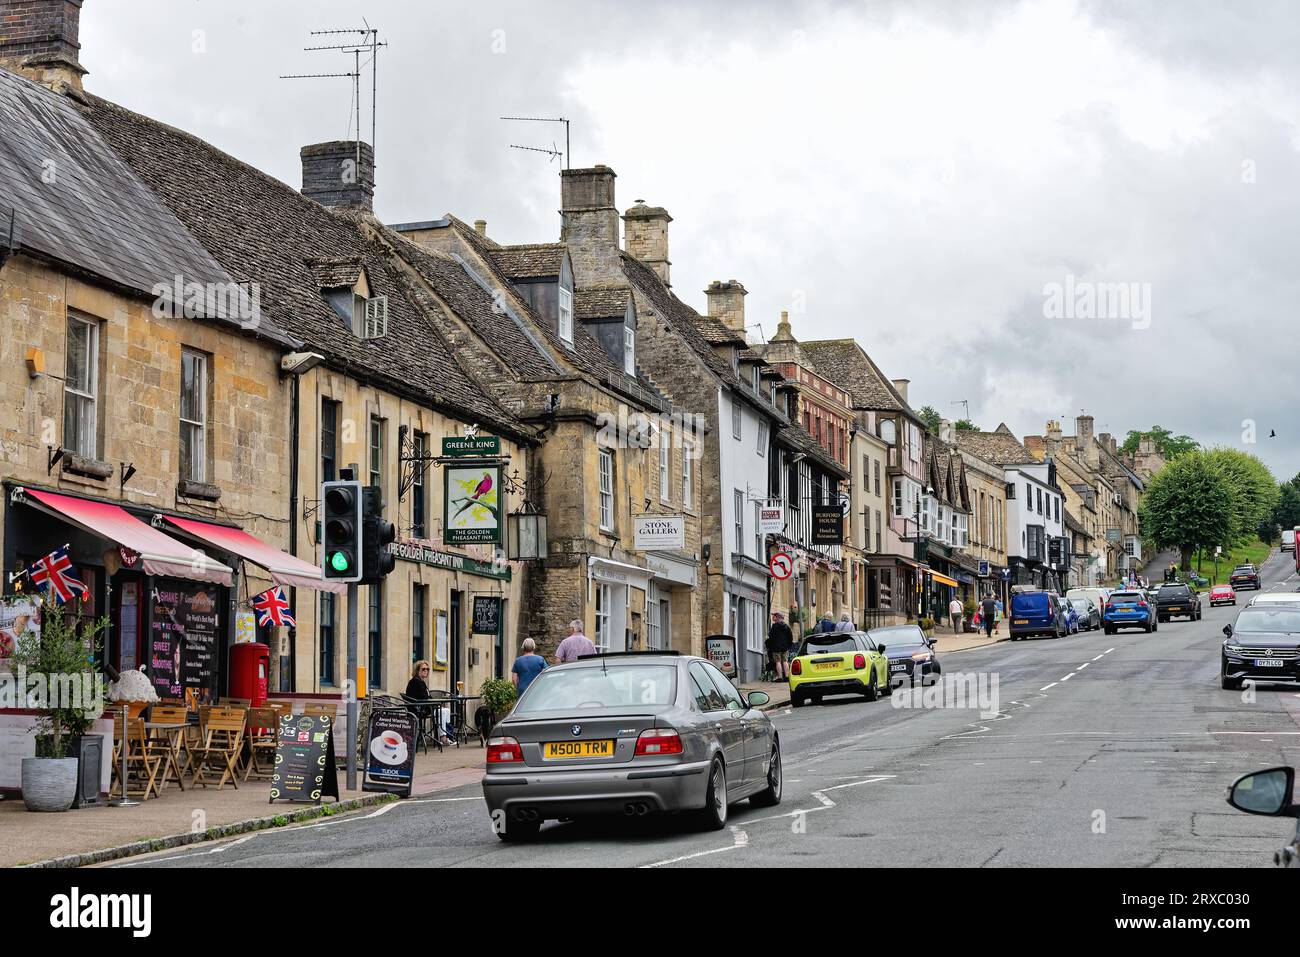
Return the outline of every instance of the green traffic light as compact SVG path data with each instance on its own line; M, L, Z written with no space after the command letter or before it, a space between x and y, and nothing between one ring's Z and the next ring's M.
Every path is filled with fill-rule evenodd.
M350 563L347 554L341 551L337 551L332 554L330 558L330 565L335 571L344 572L349 569Z

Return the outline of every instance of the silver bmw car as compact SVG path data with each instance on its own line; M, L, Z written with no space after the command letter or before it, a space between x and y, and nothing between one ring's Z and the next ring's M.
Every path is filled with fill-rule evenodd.
M659 812L692 812L704 827L721 830L726 824L729 805L746 798L760 807L779 804L782 792L780 740L767 715L755 709L769 700L765 692L743 696L715 666L699 657L649 652L596 655L544 670L531 683L511 714L496 726L489 741L483 791L496 834L505 841L532 839L546 820L597 815L641 816Z

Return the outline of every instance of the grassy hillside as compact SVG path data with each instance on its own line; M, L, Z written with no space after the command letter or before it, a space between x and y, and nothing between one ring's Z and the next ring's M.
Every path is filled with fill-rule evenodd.
M1255 540L1227 551L1219 556L1217 578L1215 572L1215 564L1214 555L1211 549L1193 559L1193 567L1214 584L1226 583L1236 565L1246 562L1261 565L1270 553L1271 546L1259 540Z

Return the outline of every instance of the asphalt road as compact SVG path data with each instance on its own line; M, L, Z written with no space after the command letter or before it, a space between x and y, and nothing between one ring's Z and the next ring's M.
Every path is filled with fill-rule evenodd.
M1267 686L1246 694L1219 689L1220 631L1241 609L1204 605L1202 622L1171 621L1151 635L1136 631L1013 642L942 657L945 674L974 674L989 692L996 677L997 705L989 718L976 707L898 708L887 698L875 703L844 699L772 715L782 741L786 777L784 802L774 810L734 806L728 831L700 832L677 820L548 824L534 843L507 846L493 836L478 784L353 815L124 862L124 866L493 866L1027 866L1271 866L1272 854L1292 834L1293 821L1244 815L1225 804L1224 789L1239 774L1280 764L1300 766L1300 695L1295 687ZM1275 556L1264 566L1264 590L1296 590L1290 555Z

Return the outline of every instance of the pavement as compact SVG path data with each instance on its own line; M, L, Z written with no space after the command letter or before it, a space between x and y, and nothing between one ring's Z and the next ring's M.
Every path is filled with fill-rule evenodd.
M287 818L315 806L285 802L269 803L270 781L251 779L235 788L228 784L220 791L213 787L179 790L173 783L158 796L133 807L88 807L61 813L28 812L20 796L10 796L0 801L0 866L6 867L80 855L93 861L99 852L139 843L162 842L170 844L199 841L211 830L231 834L271 825L277 818ZM484 749L475 744L460 748L450 747L440 754L435 747L426 754L417 751L412 793L417 797L478 783L484 773ZM345 769L339 768L340 804L366 806L387 801L387 797L376 792L347 791Z
M977 866L1272 867L1272 855L1292 834L1295 821L1237 813L1224 802L1224 790L1239 774L1280 765L1300 766L1300 688L1263 685L1252 692L1223 691L1218 682L1220 631L1241 609L1203 607L1203 620L1163 623L1157 632L1085 633L1065 638L992 643L963 650L944 670L948 677L972 676L979 691L971 702L896 693L875 703L848 696L797 710L781 706L768 712L782 742L785 796L777 809L734 805L725 831L700 831L678 818L547 823L533 843L505 844L494 837L477 783L307 825L268 830L222 842L135 858L123 866L358 866L597 867ZM1265 588L1292 590L1298 585L1292 567L1274 557L1264 567Z

